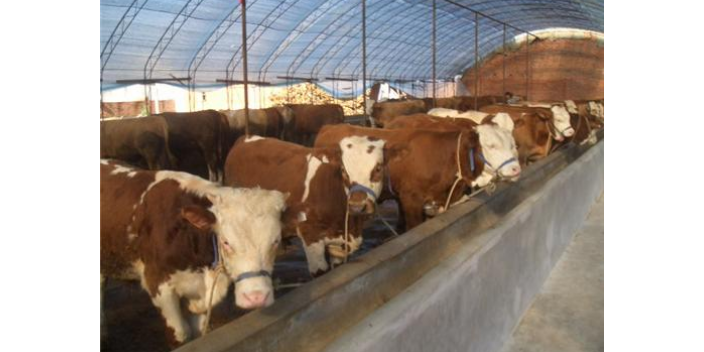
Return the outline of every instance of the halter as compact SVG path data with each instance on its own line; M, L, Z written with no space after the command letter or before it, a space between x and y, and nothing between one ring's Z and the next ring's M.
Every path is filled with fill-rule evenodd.
M217 235L213 232L212 241L214 253L214 258L210 268L217 269L221 266L224 271L225 268L222 257L220 254L221 250L220 248L221 244L218 240ZM265 270L260 270L258 271L250 271L244 272L235 278L234 283L236 283L249 278L260 277L271 277L271 273Z
M482 161L483 162L492 169L493 169L495 174L499 177L499 173L500 169L501 169L507 165L512 162L516 162L518 160L514 157L512 157L506 160L498 166L498 168L495 167L485 159L483 153L479 153L479 156Z
M376 200L376 195L374 191L368 187L365 186L357 183L352 185L349 189L349 193L351 194L354 192L361 191L365 193L371 197L375 202Z

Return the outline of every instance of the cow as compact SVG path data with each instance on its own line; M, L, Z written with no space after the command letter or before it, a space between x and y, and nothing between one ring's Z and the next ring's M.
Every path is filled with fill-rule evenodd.
M497 114L503 112L508 114L512 119L514 123L513 135L516 143L519 154L519 162L523 167L544 158L548 155L553 148L553 138L557 142L563 141L565 137L559 137L554 134L551 121L552 115L549 110L521 107L517 107L509 105L493 105L479 109L484 112Z
M526 101L519 104L507 105L511 107L523 107L534 108L540 110L548 110L552 116L551 122L554 136L558 142L567 137L571 137L574 133L574 129L570 122L570 117L567 108L563 102L530 102Z
M579 114L587 118L589 122L591 127L595 129L599 129L603 128L604 120L603 109L603 105L597 101L577 100L566 100L565 104L568 108L570 114Z
M249 109L249 134L283 139L283 130L285 125L290 123L293 118L293 113L292 109L286 106L276 106L263 109ZM230 140L234 143L240 136L245 135L245 126L244 109L238 110L220 110L227 118L230 130Z
M229 127L226 116L214 110L205 110L194 112L182 113L166 112L157 115L163 117L168 124L169 138L169 147L179 161L178 170L190 172L205 177L206 173L202 171L202 167L207 167L207 178L212 181L218 181L222 179L221 167L224 160L225 150L230 143L228 135ZM196 155L196 165L189 165L185 160Z
M169 149L169 135L166 121L161 117L144 117L140 118L133 118L113 120L100 120L100 158L113 158L140 165L151 170L159 170L170 169L174 166L175 160Z
M328 148L309 148L275 139L252 136L248 138L240 138L229 152L225 166L225 185L243 187L259 187L276 190L290 194L284 216L284 236L289 237L299 237L302 241L310 273L315 276L327 271L331 264L338 264L358 249L362 242L362 226L366 216L375 211L375 203L382 190L384 141L359 137L344 138ZM327 253L331 263L326 260Z
M274 300L271 277L276 251L281 239L281 216L285 206L285 197L281 192L257 189L238 189L220 186L194 175L173 171L148 171L110 160L101 160L101 219L100 230L101 298L106 279L139 280L164 319L174 343L182 343L201 334L206 327L206 314L211 304L218 304L226 296L230 282L235 284L235 304L241 308L252 309L271 305ZM185 309L181 308L182 299Z
M470 119L462 118L441 118L425 114L416 114L397 117L387 123L386 128L393 129L405 128L428 129L447 131L454 131L469 130L478 132L483 152L480 156L485 163L484 172L476 181L484 185L499 179L515 182L519 178L521 171L519 156L513 134L514 124L510 116L504 113L499 113L495 115L487 115L477 123Z
M416 113L424 113L427 111L425 101L417 99L413 99L411 100L387 101L374 103L371 116L374 126L383 127L386 120L401 115L408 115Z
M323 104L319 105L311 104L284 104L292 111L292 117L289 123L284 124L284 140L295 143L311 147L319 130L325 125L344 123L344 111L341 105L335 104Z
M348 125L336 125L323 127L316 141L316 147L324 147L337 145L339 141L350 136L373 137L385 140L388 150L394 150L394 156L386 159L387 176L385 188L379 200L392 199L398 200L400 210L399 229L410 229L423 222L424 218L433 216L446 210L449 205L459 200L464 192L471 187L484 187L490 181L479 177L484 173L485 164L482 158L482 147L479 141L479 135L473 131L444 131L413 129L402 129L396 130L367 128ZM500 165L504 160L491 161L495 165Z

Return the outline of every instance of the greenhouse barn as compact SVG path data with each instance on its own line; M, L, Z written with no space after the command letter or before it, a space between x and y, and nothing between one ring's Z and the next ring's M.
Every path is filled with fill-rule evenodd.
M100 0L101 295L101 350L106 351L578 351L603 350L604 26L604 3L596 0L387 0Z

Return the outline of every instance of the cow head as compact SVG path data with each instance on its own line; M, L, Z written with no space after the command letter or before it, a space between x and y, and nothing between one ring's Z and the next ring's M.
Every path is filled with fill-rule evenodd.
M218 238L221 259L227 273L235 283L235 304L241 308L250 309L268 306L275 302L271 277L276 251L281 239L281 214L285 207L285 197L281 192L256 189L237 189L219 188L217 193L206 194L212 204L207 213L202 209L184 209L182 213L185 219L198 228L212 231Z
M593 101L589 101L587 105L587 109L588 113L601 122L603 122L604 117L603 110L603 105Z
M557 140L560 141L567 137L573 136L575 132L573 128L570 123L570 116L565 106L563 106L560 104L553 104L550 109L553 115L553 120L554 132Z
M376 205L376 200L379 196L382 190L382 184L384 177L384 149L385 141L366 136L352 136L343 138L339 143L341 152L341 166L343 177L348 193L348 205L351 212L355 214L366 213L373 213Z
M482 175L474 181L478 187L482 187L486 185L496 177L506 180L512 181L516 181L520 175L521 171L516 144L512 133L514 128L514 122L508 114L504 113L499 113L495 115L486 117L483 123L475 128L478 134L481 147L484 164L484 170Z

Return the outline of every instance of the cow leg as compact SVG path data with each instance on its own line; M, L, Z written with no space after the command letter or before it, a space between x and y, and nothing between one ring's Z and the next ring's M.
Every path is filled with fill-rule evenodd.
M409 230L417 226L422 223L424 219L423 212L423 203L422 198L411 196L401 196L401 208L403 211L406 223L406 230Z
M397 199L396 201L397 207L397 215L398 213L396 228L399 233L401 233L405 232L406 227L406 223L405 214L401 200Z
M325 252L326 250L324 241L322 240L310 244L306 243L305 239L301 238L302 244L306 255L309 271L312 276L315 276L322 273L326 272L329 268L328 262L325 257Z
M157 294L152 299L153 304L160 309L162 315L168 327L173 330L173 336L178 343L182 343L188 340L191 335L189 326L182 314L179 302L179 298L174 289L168 283L164 283L159 286Z
M101 279L100 285L101 283L100 292L100 325L101 341L107 339L107 320L105 316L104 309L104 293L106 282L106 277L101 274L100 281Z

